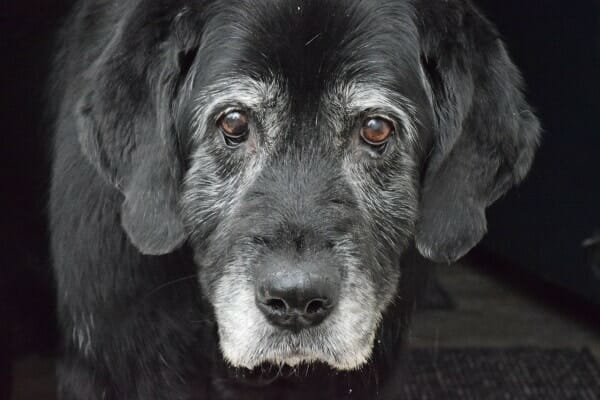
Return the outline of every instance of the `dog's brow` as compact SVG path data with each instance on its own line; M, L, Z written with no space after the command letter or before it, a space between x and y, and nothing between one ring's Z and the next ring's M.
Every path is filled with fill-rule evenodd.
M279 95L281 91L279 83L275 79L269 80L259 80L247 77L231 77L233 78L220 79L206 87L197 98L196 101L198 107L205 107L230 102L240 103L249 107L258 107L266 101L272 100Z
M193 117L196 132L203 132L210 115L214 113L216 109L236 106L256 110L267 106L274 103L282 97L282 86L277 79L263 80L259 80L248 77L230 77L217 80L204 88L196 98L194 102Z
M360 82L337 86L333 91L333 96L338 99L344 111L351 115L359 114L367 110L373 110L386 114L393 119L399 119L403 126L406 136L411 142L417 140L417 128L418 124L416 107L409 99L402 95L384 87L375 86Z

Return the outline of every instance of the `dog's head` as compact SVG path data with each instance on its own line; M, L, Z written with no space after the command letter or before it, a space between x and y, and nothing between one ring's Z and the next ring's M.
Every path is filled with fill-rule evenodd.
M193 247L202 289L215 310L222 354L232 365L251 368L265 362L293 365L303 362L323 362L340 371L357 368L370 358L376 329L386 307L394 300L401 271L400 256L413 240L421 254L433 260L449 262L461 257L479 241L486 231L485 208L524 177L531 163L540 127L521 94L521 81L493 27L466 0L444 1L215 1L200 5L185 1L175 2L168 10L148 0L127 11L124 20L89 71L79 104L80 137L84 153L123 194L122 224L132 243L144 254L168 254L186 241Z

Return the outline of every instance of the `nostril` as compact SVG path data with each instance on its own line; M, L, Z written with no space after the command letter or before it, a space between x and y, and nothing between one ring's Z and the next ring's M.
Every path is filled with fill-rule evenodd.
M288 307L287 303L283 300L278 298L271 298L266 301L265 304L267 306L273 311L277 313L284 313L287 311Z
M306 305L305 309L305 313L309 315L320 313L327 310L327 299L313 299Z

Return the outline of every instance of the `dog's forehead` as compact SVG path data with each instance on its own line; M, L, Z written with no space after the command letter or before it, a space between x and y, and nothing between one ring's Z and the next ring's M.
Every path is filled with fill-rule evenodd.
M414 22L414 11L409 0L312 0L290 1L273 0L260 2L248 1L234 1L215 9L208 23L204 40L206 65L213 65L206 74L213 79L217 76L240 74L263 80L267 77L276 76L282 78L291 94L298 92L305 98L322 93L326 87L336 81L356 81L390 83L405 86L413 81L418 69L417 29Z

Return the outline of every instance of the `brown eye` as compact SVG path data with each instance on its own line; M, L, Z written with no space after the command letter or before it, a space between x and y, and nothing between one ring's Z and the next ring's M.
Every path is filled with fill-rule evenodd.
M225 138L228 145L238 145L246 139L248 128L248 117L246 113L238 110L227 112L227 113L220 118L218 124Z
M361 131L361 137L368 145L379 146L385 144L395 129L392 122L383 118L375 117L365 119Z

